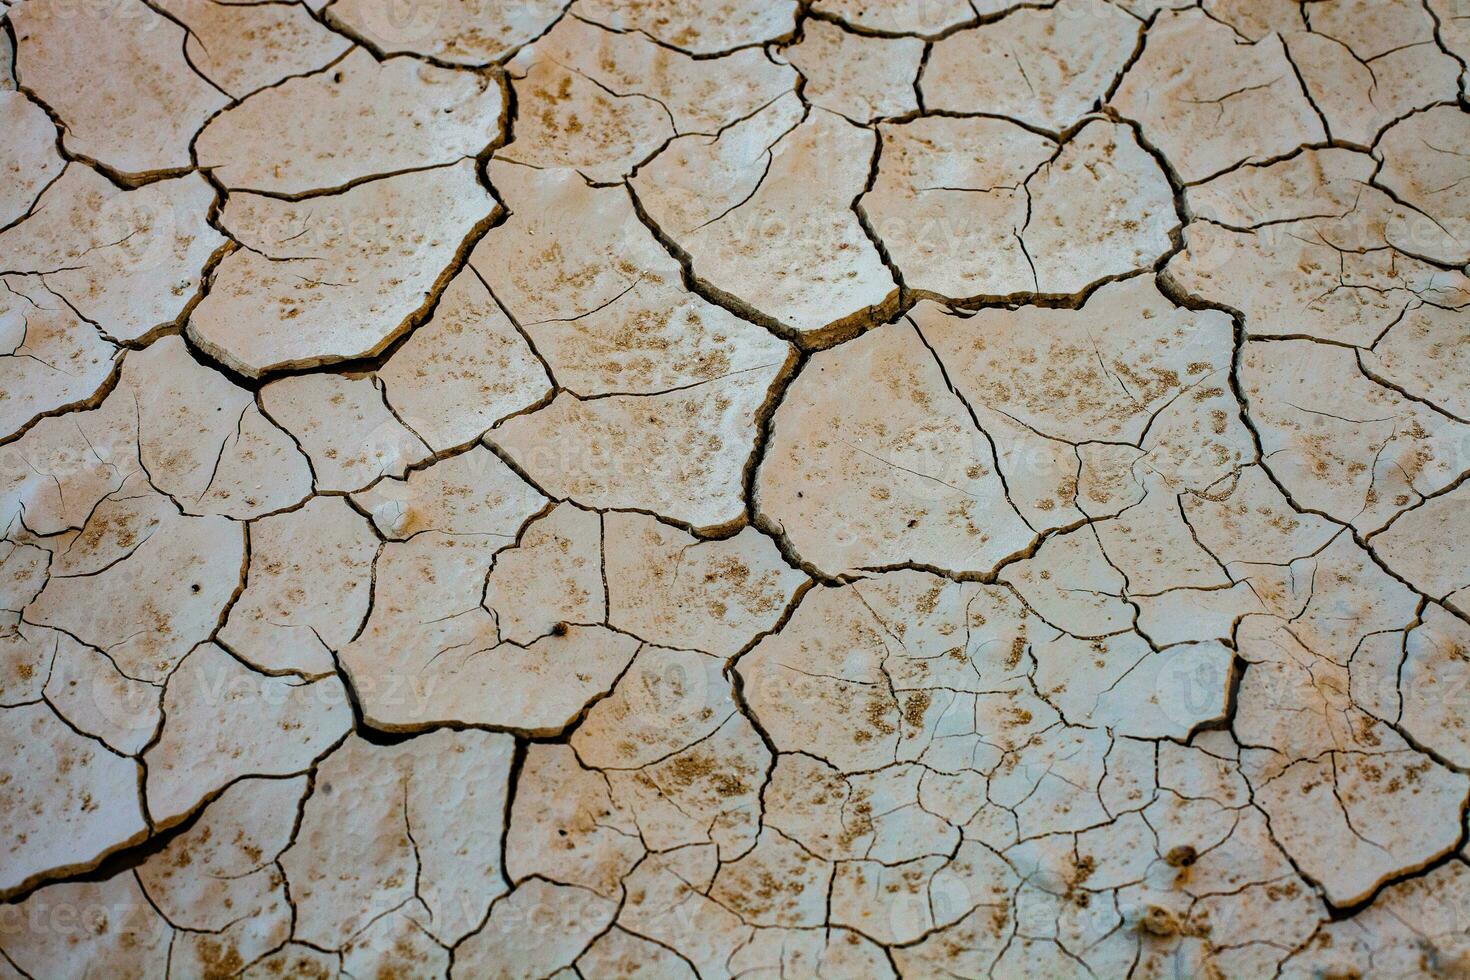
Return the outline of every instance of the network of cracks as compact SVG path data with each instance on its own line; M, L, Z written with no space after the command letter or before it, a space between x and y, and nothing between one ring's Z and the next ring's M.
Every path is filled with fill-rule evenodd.
M1470 8L1461 0L517 0L0 0L0 910L0 977L1215 977L1470 976L1470 113Z

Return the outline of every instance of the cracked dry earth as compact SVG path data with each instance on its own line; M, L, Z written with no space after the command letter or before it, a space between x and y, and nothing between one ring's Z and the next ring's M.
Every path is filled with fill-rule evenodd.
M1470 977L1470 121L1466 0L710 0L0 0L0 977L1090 977Z

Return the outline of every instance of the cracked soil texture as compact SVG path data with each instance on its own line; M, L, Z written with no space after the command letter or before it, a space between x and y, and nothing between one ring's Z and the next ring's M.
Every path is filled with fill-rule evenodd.
M1470 959L1470 0L0 0L0 978L1018 978L1468 978Z

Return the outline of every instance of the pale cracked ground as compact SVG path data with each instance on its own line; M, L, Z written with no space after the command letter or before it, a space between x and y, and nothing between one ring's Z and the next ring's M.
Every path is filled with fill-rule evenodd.
M1470 0L1056 0L0 0L0 718L0 977L1292 977L1470 977L1470 129Z

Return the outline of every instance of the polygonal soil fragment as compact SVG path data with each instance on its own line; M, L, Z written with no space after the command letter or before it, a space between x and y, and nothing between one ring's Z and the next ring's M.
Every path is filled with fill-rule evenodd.
M1466 597L1463 593L1470 587L1470 534L1467 529L1465 506L1470 499L1470 489L1461 484L1454 489L1429 499L1420 506L1400 515L1388 528L1369 539L1374 553L1416 588L1437 600L1447 600L1463 609Z
M390 410L381 387L370 377L315 373L275 381L260 390L260 404L270 418L293 436L311 460L316 489L349 492L358 490L385 476L402 477L407 468L431 456L431 449Z
M593 706L570 743L584 763L602 769L630 769L657 764L683 749L705 741L737 713L729 682L721 674L721 660L703 653L648 647L641 653L609 697Z
M185 31L140 0L121 0L117 3L72 5L60 0L40 0L22 5L11 14L17 44L15 68L19 81L64 121L63 142L69 151L125 174L141 176L191 168L190 148L196 133L211 116L230 102L230 98L195 72L184 54Z
M700 133L712 136L796 87L796 74L753 49L718 58L697 60L655 43L640 34L609 31L575 17L567 17L544 37L523 49L509 65L519 112L512 143L497 153L498 158L544 168L575 168L590 180L609 182L620 180L661 149L673 136Z
M571 168L591 180L610 184L624 178L676 134L666 112L654 99L634 93L623 95L608 91L603 85L547 60L531 60L538 49L533 44L513 68L514 91L517 103L530 109L516 128L516 140L497 154L501 159L540 169ZM593 121L610 120L606 128Z
M289 671L319 677L334 670L333 652L350 641L368 610L372 562L379 546L369 523L340 498L315 497L298 510L260 519L250 527L250 560L245 587L219 634L219 642L256 668L269 673Z
M1186 522L1180 517L1180 500L1183 495L1173 492L1187 487L1156 486L1138 507L1122 512L1113 520L1097 525L1098 538L1109 560L1128 577L1129 589L1139 596L1161 597L1176 589L1225 589L1231 585L1229 577L1213 556L1199 545ZM1242 432L1234 442L1209 447L1227 453L1235 449L1233 458L1184 462L1215 468L1215 473L1206 473L1203 479L1190 479L1187 489L1192 494L1202 493L1216 479L1224 479L1231 465L1241 462L1248 444Z
M1166 266L1165 279L1185 293L1241 311L1251 335L1305 335L1370 347L1403 317L1424 305L1458 308L1470 303L1470 278L1438 264L1454 260L1464 247L1431 218L1402 205L1368 182L1377 168L1369 156L1338 149L1308 150L1275 164L1243 167L1186 191L1190 208L1199 219L1184 229L1185 249Z
M367 716L378 726L410 731L440 721L487 724L550 735L565 729L591 700L605 693L635 654L638 639L606 629L600 576L601 554L600 520L565 504L517 532L538 505L531 504L514 524L509 513L482 515L497 520L466 535L429 530L383 548L376 564L373 609L360 635L340 653Z
M44 109L22 94L11 92L0 92L0 119L9 135L5 146L0 152L0 171L5 177L4 187L0 187L0 227L5 227L28 213L41 193L61 172L66 162L56 153L56 129Z
M839 113L861 125L883 117L899 115L918 109L915 85L924 51L924 43L917 39L886 39L852 33L834 24L815 19L806 22L801 42L781 51L780 56L798 69L806 80L802 95L812 104Z
M1289 576L1268 595L1273 615L1246 618L1237 639L1241 656L1250 664L1241 681L1233 730L1253 747L1242 755L1243 771L1270 820L1274 837L1334 906L1353 906L1365 900L1387 881L1423 867L1454 847L1470 782L1416 750L1368 711L1397 714L1396 693L1404 640L1388 633L1402 630L1414 620L1417 598L1373 563L1344 533L1325 549L1292 563Z
M1007 565L1001 573L1001 580L1015 589L1025 601L1049 622L1075 636L1091 638L1101 637L1127 629L1133 620L1134 612L1123 598L1128 584L1121 572L1107 562L1094 526L1085 526L1067 533L1054 535L1044 540L1032 557Z
M1304 144L1322 142L1326 137L1320 119L1305 96L1279 36L1269 35L1254 44L1244 44L1230 28L1198 12L1163 12L1151 28L1142 56L1131 66L1110 103L1124 116L1140 124L1186 184L1215 175L1245 161L1280 156Z
M1270 468L1299 503L1367 531L1379 530L1400 512L1449 485L1465 470L1464 445L1470 432L1465 425L1368 378L1359 369L1351 352L1341 347L1294 340L1248 343L1244 353L1241 374L1243 389Z
M654 224L688 256L695 278L708 290L749 315L793 333L812 343L823 343L884 319L897 301L897 287L850 205L866 185L874 141L873 134L820 107L803 114L794 99L784 98L711 140L701 137L678 138L632 180L632 187Z
M215 195L206 181L193 174L124 191L84 165L72 164L42 193L31 216L0 234L0 253L6 254L6 271L41 276L47 288L65 300L79 316L91 322L110 340L141 341L175 322L196 298L207 263L226 240L206 222Z
M887 33L911 33L919 35L935 34L972 20L976 15L976 9L964 0L892 0L886 3L873 3L866 0L817 0L812 6L816 12L835 18L862 30Z
M1347 920L1326 923L1285 962L1283 976L1368 975L1380 971L1388 975L1456 975L1470 966L1470 940L1462 912L1470 892L1470 871L1462 862L1450 862L1423 875L1385 889L1374 903Z
M123 411L137 408L138 460L152 485L173 497L185 512L248 518L296 504L312 490L309 463L288 434L267 419L250 393L194 360L180 338L168 337L129 357L120 389L104 408L118 401Z
M1172 231L1179 222L1172 194L1157 161L1139 145L1131 128L1098 121L1083 127L1025 186L1031 201L1029 219L1020 234L1031 262L1037 293L1077 293L1106 278L1148 268L1172 246Z
M1050 131L1065 130L1103 98L1136 46L1141 24L1117 7L1097 0L1062 0L1053 7L1018 10L996 21L950 35L934 44L920 83L926 109L970 113L978 109Z
M457 947L452 976L458 978L494 977L515 978L549 977L572 965L593 939L603 932L616 916L618 904L582 887L561 885L535 878L524 883L495 903L484 926Z
M914 563L960 571L987 571L1004 558L1023 550L1035 536L1009 500L988 439L947 385L939 365L910 321L904 320L874 330L835 349L815 355L788 391L773 417L770 440L755 483L761 526L781 532L803 559L832 575L858 569ZM873 397L853 398L855 391L869 392Z
M371 181L336 195L294 203L247 193L231 194L220 221L242 244L219 264L212 289L189 318L189 334L204 350L234 370L253 378L275 369L305 367L375 355L402 334L447 284L462 249L477 236L498 205L477 181L475 164L468 161L452 166Z
M1470 725L1465 716L1465 690L1470 677L1470 626L1438 606L1431 605L1423 613L1423 622L1408 632L1403 643L1403 659L1398 680L1398 693L1402 706L1401 727L1415 741L1456 765L1463 766L1470 760Z
M613 803L605 774L584 768L570 747L555 745L534 745L528 752L513 808L507 842L507 875L517 884L533 875L585 888L608 898L618 897L621 880L646 852L629 813Z
M141 772L137 763L72 730L45 705L38 703L5 708L0 714L3 719L3 761L0 766L0 827L6 839L4 873L0 875L0 893L8 894L40 876L58 875L88 868L109 852L136 842L147 833L138 789ZM9 953L9 935L0 944Z
M547 499L523 481L494 454L481 447L448 458L411 473L404 480L384 479L353 498L360 508L369 513L380 534L391 540L406 540L429 529L449 535L481 535L500 539L502 544L512 543L528 518L544 508Z
M470 262L544 357L558 384L578 395L654 393L747 372L767 372L782 365L790 354L790 346L759 327L683 289L680 268L640 221L624 188L591 188L577 174L563 170L538 171L496 162L489 169L490 179L513 213L507 221L493 229L473 252Z
M361 179L444 165L482 153L495 139L504 107L501 91L491 78L478 73L443 69L401 56L380 62L359 49L325 70L262 91L217 116L200 134L196 145L201 167L211 169L229 189L285 194L341 189ZM252 134L275 131L273 139L255 139ZM355 149L348 155L338 150L349 145Z
M64 630L86 643L105 650L124 675L151 682L163 682L194 645L208 638L237 586L244 561L243 529L223 517L187 517L179 514L166 497L129 487L101 503L90 515L85 529L72 541L55 545L60 553L45 588L26 611L28 621Z
M655 396L620 395L583 399L563 391L546 407L510 420L486 436L548 494L589 507L644 510L704 531L736 526L746 514L740 479L752 451L758 418L782 364L713 380Z
M1469 788L1464 776L1443 769L1409 749L1391 749L1368 756L1347 752L1329 752L1324 758L1295 761L1255 787L1258 800L1271 819L1273 830L1305 874L1320 882L1327 901L1337 906L1352 906L1369 898L1384 881L1420 869L1453 848Z
M230 2L222 3L215 0L165 0L159 5L188 28L184 51L200 74L236 100L293 76L311 73L337 60L351 48L351 42L318 23L305 6Z
M17 639L30 639L33 645L49 650L51 657L43 691L44 698L61 717L81 734L94 737L118 753L134 755L141 751L155 735L161 721L162 685L133 679L123 674L107 652L77 642L65 634L20 624L13 637Z
M0 925L0 945L8 964L13 963L27 975L71 976L78 963L104 963L118 976L167 976L174 932L160 919L134 875L124 872L100 882L63 882L37 892L15 907L15 914ZM56 912L61 911L64 922L56 925Z
M733 910L743 920L755 925L795 928L823 925L832 873L831 867L776 831L767 830L754 848L738 860L722 865L710 889L710 899Z
M513 742L508 736L490 733L440 731L398 745L378 746L351 737L318 768L313 792L305 804L300 830L280 859L296 906L295 935L322 948L340 949L356 941L359 931L395 909L442 944L454 944L476 929L494 900L505 891L499 857Z
M164 827L183 819L200 802L237 779L249 775L285 776L305 771L351 730L351 709L340 680L335 676L314 682L292 677L274 677L257 673L214 644L204 644L191 653L168 680L163 705L165 720L162 733L143 756L147 771L145 793L151 819Z
M1006 120L925 117L904 124L879 127L883 142L877 180L860 203L910 288L921 294L959 297L1020 292L1036 285L1020 234L1027 221L1029 206L1024 183L1057 152L1053 142Z
M1462 418L1470 418L1470 392L1460 380L1470 372L1470 333L1466 329L1470 311L1424 305L1407 312L1359 358L1365 371L1409 392L1449 414Z
M61 298L45 289L39 277L0 277L0 382L0 439L15 434L40 416L90 399L113 375L118 349L101 337L95 326L82 320Z
M691 7L677 0L578 0L574 12L579 16L619 31L640 31L659 41L694 54L708 54L776 39L795 30L796 0L721 0L717 4Z
M346 28L353 36L362 38L375 50L391 53L411 53L454 65L487 66L499 61L519 46L536 38L560 16L565 6L558 0L529 0L512 4L437 2L424 3L405 10L389 0L337 0L328 11L329 20Z
M771 762L770 752L747 718L738 711L730 678L723 677L721 660L708 655L649 646L643 648L607 698L593 705L571 742L580 765L602 770L584 775L587 797L577 808L588 811L601 798L651 851L711 844L724 859L732 859L747 852L755 843L761 820L760 797ZM619 836L606 837L569 816L557 820L531 819L512 829L524 840L543 840L548 852L537 860L549 868L566 860L592 862L598 853L621 854L627 851ZM581 855L557 856L569 834ZM569 815L569 804L538 804ZM552 792L558 781L550 780L538 793ZM636 848L629 852L636 860L643 853Z
M529 522L514 546L496 555L495 564L486 577L483 605L490 611L502 636L515 644L530 644L547 635L565 635L570 624L595 624L602 620L606 607L601 550L602 521L598 514L561 503Z
M297 504L312 490L309 465L290 438L262 415L250 393L195 361L180 339L170 336L128 356L119 383L97 409L39 421L15 446L0 451L15 463L7 470L0 510L9 520L12 506L25 512L27 526L41 535L84 526L91 511L103 498L129 486L127 497L140 497L149 485L171 498L173 508L189 515L223 515L243 520Z
M290 934L293 912L276 859L291 842L297 811L307 790L306 777L275 780L247 778L233 784L205 810L200 819L137 869L138 879L146 895L176 932L172 954L175 963L201 976L247 963L278 947Z
M1348 1L1301 8L1310 31L1293 30L1283 35L1294 65L1300 72L1307 91L1334 139L1367 147L1372 145L1381 130L1409 113L1442 101L1453 101L1458 94L1461 64L1436 46L1435 20L1426 7L1406 0L1369 4Z
M1032 293L1067 294L1079 292L1098 281L1149 266L1170 247L1170 231L1177 223L1171 192L1156 162L1138 146L1128 128L1094 121L1061 146L1018 125L996 119L931 117L881 129L884 141L877 182L859 203L911 289L922 294L958 300Z
M1470 191L1465 179L1470 148L1470 123L1466 113L1453 106L1438 106L1403 120L1384 134L1374 153L1383 163L1376 180L1407 204L1421 213L1455 242L1456 248L1448 259L1457 264L1470 261Z
M501 310L473 269L464 269L445 289L431 319L412 333L381 368L377 376L384 388L384 400L412 431L437 453L472 442L501 420L547 397L551 382L534 352Z
M1227 388L1232 327L1226 315L1213 311L1190 312L1173 307L1146 276L1100 287L1080 310L1027 308L1015 311L983 310L969 318L950 317L928 303L915 309L914 322L947 369L949 379L994 441L1011 497L1034 526L1056 526L1085 514L1098 516L1112 509L1111 500L1133 503L1150 485L1207 487L1248 444L1248 434L1230 423L1237 410ZM1115 470L1096 455L1108 446L1123 463Z
M610 623L656 644L687 649L698 649L717 656L732 656L761 633L773 627L806 576L786 565L773 543L751 527L724 541L701 541L649 517L632 513L610 513L604 518Z

